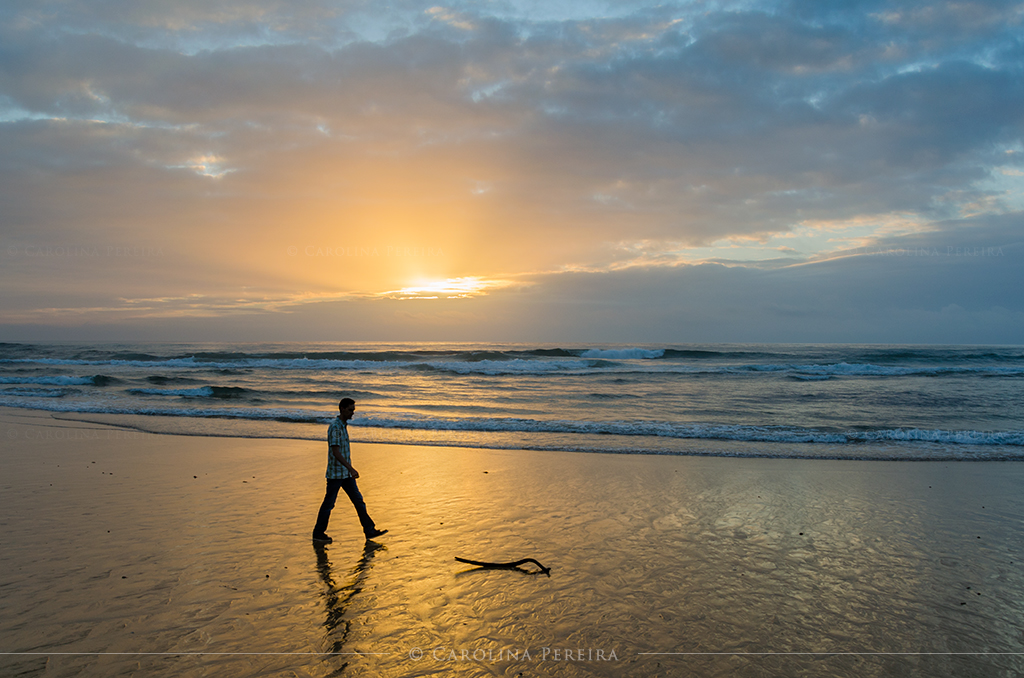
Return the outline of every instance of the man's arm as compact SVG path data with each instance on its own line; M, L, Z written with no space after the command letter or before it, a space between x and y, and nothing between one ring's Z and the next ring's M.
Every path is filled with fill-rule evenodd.
M355 479L359 477L359 474L350 463L345 460L342 454L342 450L341 446L335 445L330 445L329 448L331 453L340 464L347 469L351 477Z

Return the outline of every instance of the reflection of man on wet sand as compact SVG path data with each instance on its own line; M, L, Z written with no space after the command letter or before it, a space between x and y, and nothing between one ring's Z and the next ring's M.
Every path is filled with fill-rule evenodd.
M334 579L334 574L323 543L313 542L317 558L317 569L323 582L328 586L324 594L326 606L326 618L324 623L327 633L327 639L331 644L329 653L342 653L348 640L350 624L346 617L346 613L356 594L362 591L363 582L372 566L372 559L377 550L387 549L384 545L374 542L366 543L362 556L350 572L350 579L346 584L339 586ZM344 669L347 664L339 668Z
M326 533L329 521L339 490L344 490L355 508L367 540L383 535L388 530L378 530L367 512L366 507L356 482L359 474L352 466L347 424L354 414L356 402L350 398L343 398L339 404L339 416L331 422L328 432L329 455L326 474L327 484L325 496L319 511L317 520L312 536L314 542L329 543L333 541Z

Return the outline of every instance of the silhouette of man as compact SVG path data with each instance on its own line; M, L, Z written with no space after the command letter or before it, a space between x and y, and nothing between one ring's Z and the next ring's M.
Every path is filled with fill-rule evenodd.
M347 424L354 414L356 402L350 398L343 398L339 404L339 416L332 421L328 430L328 441L329 449L326 476L326 491L312 535L313 542L330 543L334 540L326 534L331 513L335 505L339 490L344 490L355 508L367 540L383 535L388 530L378 530L367 512L364 501L356 483L359 474L351 464L351 456Z

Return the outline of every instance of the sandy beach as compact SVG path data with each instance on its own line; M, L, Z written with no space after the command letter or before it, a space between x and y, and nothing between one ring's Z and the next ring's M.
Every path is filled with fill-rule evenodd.
M331 524L334 544L315 548L308 536L323 490L324 444L305 441L153 435L24 410L0 409L2 447L0 672L25 676L520 676L1010 676L1024 671L1023 465L1017 463L820 461L612 455L354 444L353 457L372 516L390 534L366 546L350 506L340 501ZM549 576L521 571L481 570L455 562L455 556L497 562L533 557L552 569Z

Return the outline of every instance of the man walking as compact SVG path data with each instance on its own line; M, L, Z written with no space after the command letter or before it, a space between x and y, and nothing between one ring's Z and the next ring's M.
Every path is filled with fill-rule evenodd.
M351 465L349 440L346 423L354 416L355 402L352 398L343 398L339 404L339 415L330 425L328 432L329 449L326 476L326 493L318 514L317 521L312 534L313 541L320 543L330 543L334 540L325 533L340 489L344 490L355 508L367 540L383 535L388 530L378 530L366 510L365 504L356 483L359 474Z

